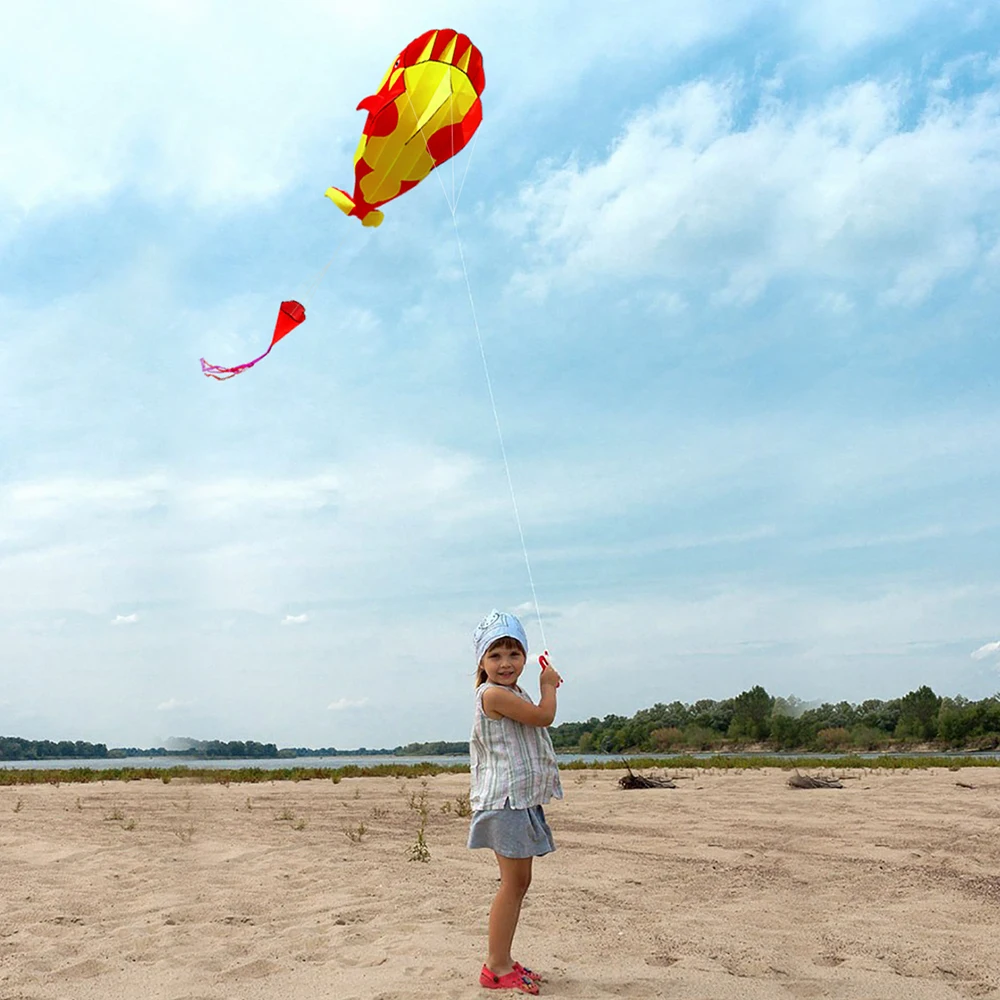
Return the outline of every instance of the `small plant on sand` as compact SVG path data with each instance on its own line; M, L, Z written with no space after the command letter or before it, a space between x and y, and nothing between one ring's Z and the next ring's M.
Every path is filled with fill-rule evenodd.
M353 843L360 843L367 830L367 828L362 820L356 828L345 828L344 832L348 839Z
M371 811L371 815L373 819L384 819L388 817L390 811L386 808L381 808L377 806L374 806Z
M422 789L419 793L414 792L410 794L409 807L410 809L418 812L421 816L425 818L428 811L427 800L427 784L425 780L421 782Z
M171 783L172 777L170 774L164 773L166 774L161 775L161 779L162 783L167 784Z
M253 808L251 796L247 796L245 802L245 809L248 811L252 811Z
M420 826L415 843L409 848L409 860L426 863L430 861L431 856L425 841L424 832L424 825Z
M130 832L136 829L137 822L134 817L129 817L122 825L122 829Z
M409 807L418 813L420 820L416 840L409 850L409 860L425 862L430 861L430 853L425 840L425 830L430 808L427 803L427 781L421 781L422 787L420 793L412 793L410 798Z
M355 786L353 798L356 799L356 800L360 798L360 788Z
M440 811L443 813L448 814L451 812L452 806L450 801L446 800L440 807Z
M295 818L294 812L290 809L286 807L276 816L276 821L293 821Z
M188 825L187 827L181 828L179 827L172 830L182 843L187 844L191 842L195 829L193 825Z
M76 809L82 811L83 807L81 798L77 795L75 802Z
M114 821L119 822L125 820L125 815L123 809L119 806L116 805L109 813L105 814L104 819L107 821Z
M306 819L301 817L292 824L292 829L297 831L301 831L305 829L307 824Z
M462 793L455 798L456 806L455 811L458 816L463 818L471 816L472 812L468 793Z
M23 808L24 803L22 798L18 798L13 808L13 813L19 813Z

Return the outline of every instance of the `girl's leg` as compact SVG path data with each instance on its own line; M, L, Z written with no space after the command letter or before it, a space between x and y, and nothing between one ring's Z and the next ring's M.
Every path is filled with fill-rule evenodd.
M513 969L511 950L512 941L515 933L524 896L531 882L533 858L507 858L497 854L497 859L500 871L500 884L491 908L489 922L489 951L487 965L492 972L501 976L510 973Z

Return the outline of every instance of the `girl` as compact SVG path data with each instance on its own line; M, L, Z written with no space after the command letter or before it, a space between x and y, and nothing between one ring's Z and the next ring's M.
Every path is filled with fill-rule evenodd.
M476 705L470 745L471 782L470 803L473 810L468 847L493 849L500 869L500 884L490 911L488 956L480 975L480 985L493 989L514 989L536 995L541 977L512 959L511 946L525 893L531 882L533 858L556 850L542 805L563 794L548 726L553 722L556 710L556 690L562 680L543 655L538 658L541 666L539 705L535 705L517 683L526 663L527 637L518 618L495 610L477 626L474 636L478 664Z

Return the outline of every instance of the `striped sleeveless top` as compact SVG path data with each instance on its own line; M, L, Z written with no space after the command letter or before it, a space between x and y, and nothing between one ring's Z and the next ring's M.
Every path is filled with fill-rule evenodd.
M503 808L508 798L512 809L524 809L549 802L553 797L562 799L563 795L554 749L547 728L527 725L508 718L490 719L483 710L482 697L489 686L502 686L486 682L477 689L473 727L470 742L470 807L475 811ZM533 705L531 697L518 688L509 689Z

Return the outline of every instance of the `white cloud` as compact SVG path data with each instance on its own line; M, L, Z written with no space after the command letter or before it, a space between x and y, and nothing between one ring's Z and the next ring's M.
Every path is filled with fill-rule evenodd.
M0 546L0 604L12 612L16 608L78 609L94 613L128 602L174 601L178 594L216 608L252 608L273 616L297 601L328 595L322 583L334 563L341 575L389 572L397 564L389 553L405 550L409 559L429 554L443 537L466 535L507 502L483 486L492 469L470 454L406 441L367 440L357 454L344 454L337 463L310 474L222 473L195 479L179 473L131 476L64 476L0 483Z
M978 648L971 653L971 659L980 660L996 655L1000 655L1000 641L995 641L986 644Z
M72 609L107 618L107 609L180 601L196 609L211 609L217 626L239 608L281 620L291 608L345 598L480 587L483 538L517 582L523 581L523 562L500 469L467 454L396 441L309 474L206 474L202 480L177 476L39 479L0 485L0 519L4 557L0 562L0 605L9 614L39 614L49 621ZM717 549L727 565L739 564L738 548L770 541L784 550L806 525L801 545L811 553L892 543L901 546L995 531L995 518L969 501L930 513L921 506L929 490L946 489L959 498L970 483L977 496L1000 434L1000 421L986 409L959 413L927 411L886 424L876 418L830 421L821 414L789 420L784 414L711 422L678 417L663 433L609 413L601 421L602 448L592 449L586 432L574 441L546 440L544 454L521 453L515 473L526 542L538 576L539 597L547 604L546 579L564 580L579 559L646 557L671 551ZM830 517L844 504L870 511L865 522L830 523ZM736 499L742 511L737 518L699 513ZM531 598L521 589L511 604ZM604 530L610 516L618 527Z
M809 4L795 4L784 12L790 13L792 23L804 42L839 55L848 50L897 34L928 10L937 6L935 0L887 0L874 4L866 0L810 0Z
M304 624L309 622L309 618L308 614L304 613L299 615L294 615L288 614L282 619L281 624L284 625L297 625Z
M466 30L484 51L494 143L523 130L523 108L572 94L580 79L618 64L667 64L673 54L744 32L748 21L773 18L775 5L756 0L664 4L661 0L635 0L614 10L554 0L545 4L469 4L463 0L439 0L430 7L399 0L372 0L364 5L302 0L284 9L268 3L243 3L237 18L225 2L150 2L138 4L117 0L87 6L39 0L5 10L5 30L0 38L0 124L7 135L18 135L18 155L0 158L0 202L25 212L44 207L58 211L126 189L155 200L180 197L219 209L268 198L305 179L321 193L329 183L350 183L350 156L363 120L354 110L358 100L373 90L397 50L434 20ZM781 10L800 48L838 53L897 33L927 8L928 1L872 4L855 0L848 15L837 0Z
M0 491L0 509L8 520L35 521L59 520L71 513L84 516L97 512L120 515L152 510L165 499L168 487L165 477L161 475L144 475L135 477L105 478L65 476L53 479L13 482Z
M329 38L356 35L364 15L356 8L303 3L282 14L264 4L235 18L223 4L130 4L114 0L91 9L40 2L19 7L7 21L1 48L9 91L0 90L3 128L19 135L19 155L0 161L0 192L26 211L52 202L70 204L104 196L126 184L156 199L182 193L204 203L225 204L270 196L293 182L309 144L334 121L333 144L352 115L354 105L376 73L350 45L330 59ZM335 94L351 94L354 100L330 101ZM333 183L333 174L316 184ZM23 49L35 50L28 60Z
M809 277L824 285L849 284L881 290L886 304L916 304L944 277L974 269L985 254L980 218L997 210L1000 191L1000 89L966 99L930 99L915 126L903 124L904 109L913 96L905 83L867 81L841 88L810 108L765 98L748 126L737 125L737 111L746 96L739 83L702 80L668 90L655 106L636 114L603 160L592 163L571 162L552 168L520 192L519 209L496 216L499 224L526 237L535 266L517 276L516 285L540 296L556 283L578 286L594 280L659 277L681 285L698 282L714 287L717 304L741 304L754 300L775 279L786 276ZM835 287L828 302L837 313L848 309L850 301Z
M127 615L118 614L111 622L113 626L135 624L139 619L138 613L132 613Z
M347 709L363 707L369 703L369 699L365 697L360 699L353 700L346 698L341 698L327 705L327 709L331 711L342 711Z
M577 5L559 2L513 14L507 5L472 7L460 0L439 0L430 11L402 0L374 0L364 5L303 0L283 10L266 3L244 3L237 18L225 3L131 3L113 0L88 8L40 0L6 11L0 54L5 73L0 85L0 122L6 135L18 135L18 155L0 159L0 200L27 212L42 206L71 206L127 188L153 199L181 197L220 209L270 197L307 177L320 198L327 184L350 185L351 156L363 119L354 109L359 99L372 92L397 51L432 22L456 24L484 49L489 93L505 96L494 122L520 128L514 116L520 105L536 102L557 79L565 89L596 62L656 56L736 31L756 4L728 2L725 16L705 5L672 10L666 20L657 2L633 3L610 19L602 14L576 21ZM668 21L662 30L649 30L650 19ZM574 16L576 31L564 30L569 16ZM532 31L522 30L529 15Z
M776 645L785 646L784 670L804 672L807 664L828 666L834 672L839 661L845 668L867 656L897 656L934 651L961 641L962 634L982 621L998 593L997 588L956 586L933 588L896 586L870 587L850 595L805 588L770 587L759 589L735 587L697 593L665 595L645 601L567 603L553 628L552 648L564 659L584 655L590 669L600 671L599 662L583 652L589 642L610 651L613 637L642 632L644 639L624 643L615 638L614 645L624 659L616 667L626 672L624 660L635 666L648 658L650 649L661 648L682 659L706 656L737 657L756 648L764 651ZM692 690L698 685L685 678Z
M183 701L173 697L156 705L156 711L161 712L167 712L181 708L187 707L192 703L188 701Z

